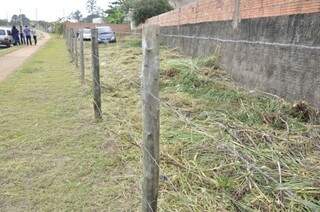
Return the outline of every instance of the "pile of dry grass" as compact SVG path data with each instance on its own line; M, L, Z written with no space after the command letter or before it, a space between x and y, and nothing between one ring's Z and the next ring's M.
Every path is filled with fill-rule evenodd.
M234 85L230 77L217 66L217 57L191 59L183 57L175 51L163 48L161 54L161 98L162 102L161 117L161 177L159 207L161 211L239 211L253 210L268 211L317 211L320 207L320 162L319 158L320 148L320 127L315 120L320 114L305 103L291 104L279 99L263 95L255 95ZM137 182L142 176L139 164L141 139L140 80L141 49L136 44L140 41L136 38L127 38L123 43L107 46L102 52L107 55L107 62L102 66L103 74L103 84L111 88L104 93L105 104L108 108L106 125L108 131L114 132L122 146L123 154L134 146L133 156L125 159L136 163Z

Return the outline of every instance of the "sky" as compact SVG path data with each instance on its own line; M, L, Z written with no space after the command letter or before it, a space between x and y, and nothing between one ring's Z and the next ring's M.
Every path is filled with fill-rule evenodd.
M27 15L26 16L30 19L35 21L38 16L38 20L53 21L57 20L59 17L68 16L71 12L79 9L82 13L86 15L86 0L3 0L6 2L1 5L0 12L0 19L5 19L9 18L9 21L13 14L19 14L20 9L22 13ZM108 8L109 3L114 0L97 0L98 6L104 9Z

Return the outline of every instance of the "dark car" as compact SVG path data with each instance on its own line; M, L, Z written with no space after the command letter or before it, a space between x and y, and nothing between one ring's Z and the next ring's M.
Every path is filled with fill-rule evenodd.
M98 31L98 39L99 43L112 43L116 42L116 36L114 31L110 28L112 27L107 26L103 26L101 27L97 27Z

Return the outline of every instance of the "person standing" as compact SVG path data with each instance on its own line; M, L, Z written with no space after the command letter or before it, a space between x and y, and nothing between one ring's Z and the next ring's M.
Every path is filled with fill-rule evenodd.
M32 33L35 45L37 45L37 31L35 27L35 25L33 25L31 30L31 34Z
M32 45L31 35L31 31L29 27L26 25L24 29L24 33L26 37L26 41L27 45Z
M20 25L20 41L21 45L24 44L26 44L25 36L23 31L23 27Z
M12 35L14 42L15 47L16 45L20 45L19 31L18 30L15 25L14 27L13 25L11 32L12 32Z

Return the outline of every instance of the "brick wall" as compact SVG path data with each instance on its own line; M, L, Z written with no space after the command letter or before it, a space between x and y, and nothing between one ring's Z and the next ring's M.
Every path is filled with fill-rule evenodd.
M81 29L86 28L90 28L90 29L94 28L98 26L110 26L113 30L115 32L119 32L117 33L124 32L129 32L131 31L130 26L129 24L103 24L85 23L78 23L66 22L65 25L66 28Z
M220 21L233 20L235 13L235 0L200 0L171 11L149 19L146 23L151 24L158 24L161 26L169 26L189 24L216 21ZM320 12L320 0L240 0L240 19L244 19L264 17L280 16L296 14L303 14Z

